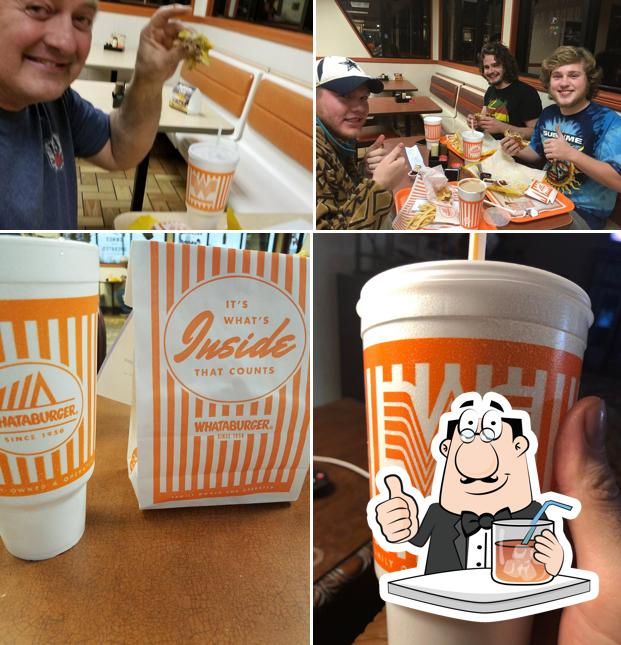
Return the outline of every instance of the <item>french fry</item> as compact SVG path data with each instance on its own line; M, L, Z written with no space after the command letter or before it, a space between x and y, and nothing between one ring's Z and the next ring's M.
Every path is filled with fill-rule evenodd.
M427 203L423 204L418 212L414 213L407 225L407 229L419 229L433 222L436 214L436 207L432 204Z

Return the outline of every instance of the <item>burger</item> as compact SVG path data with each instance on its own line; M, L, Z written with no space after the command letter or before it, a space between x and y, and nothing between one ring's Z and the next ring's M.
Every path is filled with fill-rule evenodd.
M209 40L203 35L197 32L185 29L179 32L175 41L175 45L179 46L185 51L185 57L189 62L189 67L192 68L198 63L209 64L209 52L212 46Z
M512 140L522 149L529 145L529 141L523 138L518 132L507 130L505 130L504 134L505 138Z

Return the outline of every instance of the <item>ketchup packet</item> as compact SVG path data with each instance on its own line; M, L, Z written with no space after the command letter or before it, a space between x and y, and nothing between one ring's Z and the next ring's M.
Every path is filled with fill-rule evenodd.
M527 190L525 191L525 195L546 204L550 204L554 202L558 193L558 191L547 183L536 180L533 180Z
M135 334L134 396L128 450L128 471L141 508L289 501L297 499L309 466L309 340L308 336L309 276L308 259L297 256L183 244L134 241L130 252L128 298L132 303Z

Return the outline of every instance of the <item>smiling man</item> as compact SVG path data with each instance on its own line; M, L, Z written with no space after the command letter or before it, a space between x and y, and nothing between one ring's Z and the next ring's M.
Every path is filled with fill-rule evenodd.
M173 43L182 26L173 18L189 14L189 7L169 6L156 11L141 33L134 74L121 108L107 116L82 99L70 87L83 68L91 46L92 30L97 11L97 0L1 0L0 5L0 41L3 45L0 60L0 229L77 229L77 194L75 157L84 157L106 170L127 169L137 165L150 149L156 134L161 110L161 93L163 84L174 72L185 52Z
M587 223L591 229L603 229L621 190L621 117L610 109L593 102L598 90L602 74L592 54L583 48L564 46L559 48L542 63L541 78L545 88L555 103L545 108L539 119L529 146L523 149L507 137L500 142L506 153L528 163L542 166L546 172L546 181L572 200L576 211Z
M403 154L403 145L399 144L388 155L383 147L384 136L380 135L368 150L362 163L357 162L356 139L360 134L369 112L368 99L370 92L379 93L384 89L381 81L368 75L350 58L331 56L318 60L315 71L316 103L316 221L317 229L353 229L378 228L391 209L393 202L392 191L407 174L408 167Z
M488 392L483 399L476 393L467 393L456 399L440 427L446 427L446 437L440 441L437 468L442 469L438 502L430 504L423 518L419 523L417 500L403 489L403 483L397 475L388 475L385 481L390 498L377 504L375 511L375 519L385 539L392 544L408 542L417 547L422 547L429 542L425 574L464 569L491 568L492 550L491 530L493 521L513 519L532 519L541 508L541 504L533 499L533 484L527 458L530 444L523 430L523 415L514 413L505 398ZM563 562L563 548L556 536L548 529L535 538L535 559L543 564L549 575L558 575Z
M484 112L480 115L469 114L467 118L470 127L479 129L490 134L497 139L502 139L507 129L520 134L524 139L529 140L542 109L541 99L534 88L518 79L518 68L516 60L507 47L499 43L490 43L483 47L480 54L480 72L489 84L484 97Z

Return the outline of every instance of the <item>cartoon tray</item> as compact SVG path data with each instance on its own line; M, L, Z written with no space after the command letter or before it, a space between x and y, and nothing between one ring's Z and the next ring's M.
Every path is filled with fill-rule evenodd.
M388 581L388 595L392 597L397 604L404 604L403 599L416 602L416 608L425 611L484 622L509 619L514 617L542 612L582 601L591 590L591 583L589 579L564 575L558 575L548 583L536 585L506 585L498 583L493 580L489 569L477 570L469 569L442 573L406 577ZM469 615L476 614L476 618Z

